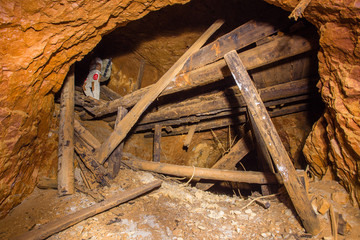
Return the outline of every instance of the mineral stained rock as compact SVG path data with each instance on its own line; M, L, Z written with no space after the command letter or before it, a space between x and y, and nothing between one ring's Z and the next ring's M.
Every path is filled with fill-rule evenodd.
M0 217L4 216L7 212L33 190L38 175L39 167L53 162L50 157L54 158L57 146L56 134L49 132L54 106L54 93L58 92L69 68L74 62L80 60L97 45L103 36L117 27L125 25L130 21L141 18L151 11L157 10L165 6L180 3L185 3L189 0L141 0L137 1L125 0L102 1L84 0L77 1L71 0L52 1L48 0L31 0L27 1L17 0L12 1L0 0L0 7L0 70L0 129Z
M360 4L359 0L339 1L323 0L325 1L311 1L305 10L303 16L317 27L320 37L320 49L318 54L320 81L318 85L322 98L326 105L326 110L322 117L314 127L312 132L307 140L304 153L309 163L318 176L323 176L328 164L349 192L354 204L360 204L360 103L359 99L360 95L360 30L359 26L360 18ZM300 1L294 0L265 0L270 3L281 7L291 12Z

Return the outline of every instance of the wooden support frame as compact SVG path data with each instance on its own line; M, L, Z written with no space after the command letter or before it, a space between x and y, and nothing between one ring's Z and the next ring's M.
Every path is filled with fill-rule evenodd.
M188 132L184 142L183 144L183 148L187 149L189 146L195 133L197 125L196 127L196 125L192 125L189 129L189 132Z
M111 153L127 135L132 128L145 110L152 103L174 78L182 68L187 59L203 45L214 32L222 26L223 22L222 20L218 20L194 43L174 65L161 77L157 83L152 86L152 87L131 110L120 122L110 136L100 147L97 153L98 162L102 164L106 161L108 157Z
M36 240L45 239L52 235L76 224L88 218L108 210L121 204L144 194L152 190L161 186L162 182L163 181L157 180L155 181L136 188L122 192L115 196L78 211L50 222L42 225L32 230L14 238L13 240Z
M264 105L253 83L236 51L232 51L224 55L226 63L227 63L236 83L237 84L248 107L250 114L252 114L255 122L264 141L284 182L284 185L301 220L306 230L310 233L314 235L318 234L321 229L320 222L312 208L305 189L301 184L300 180L297 176L296 171L287 153Z
M160 162L161 152L161 137L162 125L156 124L154 130L153 147L153 161L156 162Z
M74 121L74 103L75 81L74 65L71 67L67 77L64 82L63 88L61 93L60 104L59 136L58 155L58 193L60 196L72 194L74 193L74 129L73 125Z
M314 48L315 43L309 42L306 38L299 36L284 36L280 37L276 37L273 41L243 52L238 55L243 61L247 69L250 70L300 54L310 51ZM192 71L177 75L174 81L169 84L159 96L162 96L171 94L198 86L203 85L223 79L230 75L225 62L223 59ZM99 117L117 111L117 106L122 106L126 108L130 108L139 101L143 95L156 85L154 84L147 87L145 87L123 97L123 98L108 102L105 104L99 105L95 107L86 107L86 109L97 117Z

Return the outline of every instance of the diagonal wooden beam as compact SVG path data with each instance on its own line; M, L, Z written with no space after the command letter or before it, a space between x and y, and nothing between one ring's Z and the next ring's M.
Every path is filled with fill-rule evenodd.
M99 149L98 154L98 160L100 163L104 163L113 150L121 143L128 133L138 120L142 114L147 108L159 95L168 85L175 77L182 68L187 59L202 46L215 31L220 28L223 23L223 20L218 20L183 54L180 58L159 80L141 99L131 110L120 122L107 140L103 143Z
M264 105L252 81L236 51L231 51L224 56L226 62L231 72L234 79L240 90L248 108L254 119L254 122L258 128L261 136L262 137L283 180L284 185L301 220L306 230L310 233L315 235L319 233L321 229L320 222L312 208L306 192L298 177L295 169L287 153Z

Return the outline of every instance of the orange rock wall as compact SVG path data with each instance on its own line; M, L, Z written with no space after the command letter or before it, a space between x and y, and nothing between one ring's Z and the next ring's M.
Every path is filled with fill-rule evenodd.
M157 10L167 5L178 3L185 3L189 0L140 0L136 1L124 0L101 1L85 0L76 1L72 0L53 1L49 0L16 0L12 1L0 0L0 111L0 217L3 216L33 190L38 175L39 167L50 163L55 156L53 154L57 148L57 139L49 130L52 119L54 93L59 91L66 74L71 64L82 59L87 53L93 49L103 36L119 26L123 26L128 22L142 17L151 11Z
M304 17L317 27L320 37L320 49L318 55L320 80L318 87L326 107L323 117L315 124L304 149L304 154L318 176L322 176L330 165L335 174L350 193L354 203L360 203L360 80L360 1L356 0L340 1L326 0L322 1L311 1L304 13ZM291 11L297 4L298 0L265 0L286 10Z

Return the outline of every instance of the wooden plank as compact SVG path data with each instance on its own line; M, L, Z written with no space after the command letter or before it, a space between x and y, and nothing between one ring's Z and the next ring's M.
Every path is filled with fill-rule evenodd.
M218 39L202 48L191 56L185 64L181 72L187 72L200 67L216 61L223 58L224 54L234 49L238 50L247 46L263 38L276 32L277 27L272 24L265 22L258 22L251 20L219 38Z
M108 166L110 178L113 179L117 176L120 169L120 162L122 157L122 153L124 146L124 142L121 142L117 148L113 151L109 157L108 162ZM119 106L115 126L116 127L125 116L128 112L126 108L120 107Z
M183 144L183 147L187 149L189 146L191 142L193 137L196 130L196 125L192 125L190 128L188 133Z
M75 119L74 124L74 128L76 136L82 139L89 147L93 148L93 150L98 149L101 145L101 143L85 128L79 121Z
M121 97L121 95L117 93L108 87L104 85L101 85L101 93L103 93L108 98L111 100L120 99Z
M247 69L250 70L263 66L312 50L315 44L308 41L306 38L298 36L284 36L282 37L278 37L273 41L243 52L239 54ZM230 75L230 73L224 60L220 60L185 74L179 74L159 96L163 96L186 90L198 86L221 80ZM100 106L86 109L98 117L117 111L118 106L129 108L136 104L147 91L155 85L150 85L125 96L121 99L110 101Z
M315 235L319 233L321 229L319 220L312 208L304 188L301 184L300 180L297 176L296 171L287 153L264 105L252 81L239 57L235 51L231 51L224 56L224 57L241 92L248 107L249 111L254 116L254 121L260 132L261 136L264 140L278 170L284 182L284 185L301 220L306 230L310 233Z
M225 155L214 164L211 168L214 169L218 169L231 170L235 169L236 164L243 158L251 151L253 147L252 144L251 133L247 132L244 137L239 140L231 149L229 153ZM215 183L202 183L200 182L196 184L197 188L205 191L206 190L210 189L214 184Z
M139 70L136 83L133 88L133 91L137 90L141 88L142 81L145 67L145 60L143 59L141 59L140 64Z
M60 106L59 129L58 161L58 194L61 196L75 193L74 192L74 129L73 125L74 121L74 90L75 86L74 83L75 79L74 72L74 66L72 66L69 72L67 77L64 82L63 88L61 93Z
M230 112L223 112L226 114L224 115L217 114L222 118L210 118L209 116L193 117L185 118L180 121L174 120L178 122L171 121L175 125L179 125L183 121L187 123L195 123L197 126L197 131L203 131L231 126L236 126L245 123L247 120L245 115L240 113L240 115L235 115ZM270 112L270 117L276 117L304 111L309 109L309 103L302 103L294 105L291 106L283 107L280 109L275 109ZM191 125L185 125L177 127L173 127L173 131L169 133L162 133L162 136L171 136L185 134L188 132ZM140 130L147 130L148 125L138 126L140 127L147 127ZM145 137L153 137L151 133L150 135L145 135ZM170 124L170 120L168 123Z
M234 109L237 107L243 107L246 105L240 93L235 92L235 94L226 94L223 92L212 94L180 102L181 103L175 103L159 109L158 111L148 113L139 121L139 125L173 119L177 119L183 117L187 117L193 115L200 116L201 114L208 115L212 112L219 112ZM301 79L303 80L294 81L265 88L259 90L261 99L265 102L281 99L288 98L309 93L313 89L309 86L310 80L306 79ZM235 89L229 88L230 92ZM164 123L165 126L170 124Z
M156 162L160 162L161 148L161 136L162 126L158 124L156 124L154 128L153 148L153 161Z
M110 136L101 146L98 152L98 160L102 165L111 153L119 144L123 140L142 114L147 108L159 95L173 79L182 68L187 59L203 45L207 40L223 23L223 21L218 20L183 54L180 58L159 80L141 99L121 121L117 126Z
M163 163L159 163L147 161L131 158L131 160L122 160L122 162L132 168L164 174L166 174L181 177L191 177L204 179L221 181L240 182L250 183L257 184L272 184L283 183L279 174L265 173L261 172L245 171L239 171L227 170L215 169L203 168L170 164Z
M76 224L88 218L108 210L130 200L140 196L152 190L161 186L162 182L163 181L157 180L155 181L136 188L122 192L112 197L101 202L68 215L57 219L48 223L36 227L32 230L14 238L13 240L38 240L47 238L52 235Z

